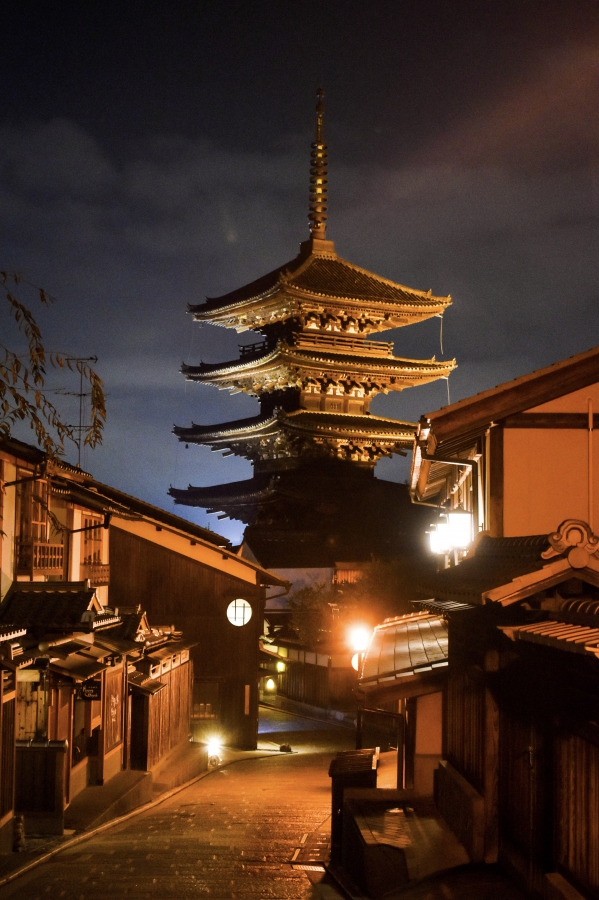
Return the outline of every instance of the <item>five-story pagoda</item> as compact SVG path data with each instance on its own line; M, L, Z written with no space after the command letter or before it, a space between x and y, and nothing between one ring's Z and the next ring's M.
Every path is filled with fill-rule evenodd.
M323 92L319 90L315 140L312 145L310 177L309 239L301 244L298 257L248 285L189 309L196 321L258 333L261 341L240 347L239 359L217 364L183 365L182 371L189 381L247 393L260 399L260 415L224 424L173 428L179 440L242 456L252 461L255 475L250 480L209 487L170 488L176 503L206 508L241 520L247 525L245 541L263 565L275 567L331 565L335 559L367 559L392 553L403 528L408 500L404 486L374 479L374 466L381 457L403 452L411 445L416 425L370 414L373 397L449 376L456 361L417 360L395 357L392 344L368 339L370 335L408 325L442 314L452 299L405 287L373 274L338 257L333 242L326 238L327 202L327 150L323 134Z

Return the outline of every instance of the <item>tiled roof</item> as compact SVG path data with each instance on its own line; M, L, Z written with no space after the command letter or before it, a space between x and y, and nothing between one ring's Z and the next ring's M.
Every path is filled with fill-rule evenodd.
M11 623L26 627L44 627L71 628L81 625L82 614L94 606L95 590L66 586L59 590L52 586L51 582L44 583L44 590L23 582L16 582L10 590L0 606L0 623Z
M442 667L447 664L448 651L447 624L443 617L423 612L418 612L395 618L377 626L365 655L360 680L360 686L376 685Z
M518 577L541 569L547 563L540 554L550 546L546 535L508 538L495 538L482 535L472 553L458 565L444 570L422 583L421 589L435 599L463 603L482 604L482 594L497 587L507 584Z
M344 298L359 300L383 301L417 307L438 307L439 311L450 304L450 297L435 297L429 292L414 290L379 276L338 257L333 253L301 255L241 288L216 298L208 298L205 304L190 307L190 311L197 314L222 309L251 300L258 300L272 293L281 285L321 297Z
M114 502L126 508L129 514L133 517L140 516L155 520L167 526L174 528L190 537L196 538L221 547L227 547L229 543L226 538L203 527L195 524L128 494L90 478L86 482L86 487L109 501Z
M415 427L413 423L367 414L360 415L323 411L298 410L294 412L285 414L282 418L283 423L287 422L289 425L317 431L342 432L346 434L350 432L358 432L367 434L375 439L377 435L382 433L411 438L414 432Z
M597 627L586 626L551 620L516 626L503 626L499 628L513 641L522 641L539 644L564 651L576 653L585 653L599 657L599 618Z
M109 639L113 639L125 641L136 642L136 637L138 633L141 622L145 614L141 611L138 613L119 613L120 618L120 622L111 629L109 633ZM103 639L108 637L106 634Z
M219 439L228 436L242 436L258 433L262 436L265 431L277 430L278 420L276 416L269 415L265 416L261 415L213 425L200 425L193 423L191 427L186 428L178 426L173 427L173 432L182 440L191 440L202 437Z
M365 436L372 441L382 438L411 443L417 425L413 423L367 414L360 415L327 411L297 410L292 412L281 411L278 416L258 416L236 421L207 426L193 424L190 428L176 426L173 430L180 440L200 444L233 446L236 441L246 441L276 434L282 431L295 431L310 432L315 435L333 438L337 435L350 438L354 436Z
M332 259L324 257L315 257L308 266L302 267L295 276L290 277L290 282L299 288L315 294L348 297L358 299L381 299L419 305L431 305L433 298L424 292L411 289L371 273L340 258Z
M181 489L171 488L168 493L175 498L176 502L185 504L187 502L191 505L196 505L195 501L201 500L205 501L210 505L225 501L254 502L272 489L272 478L270 474L259 473L250 479L218 485L202 487L190 485L187 489Z

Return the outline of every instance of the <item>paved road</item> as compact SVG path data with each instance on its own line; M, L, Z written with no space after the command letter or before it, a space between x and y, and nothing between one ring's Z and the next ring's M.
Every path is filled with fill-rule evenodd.
M306 872L289 865L296 849L312 844L318 849L319 828L325 824L330 812L330 780L327 773L330 756L339 749L351 749L354 736L351 730L297 717L275 710L264 714L260 746L267 752L288 741L294 750L292 754L275 753L234 763L214 772L152 810L64 852L0 890L0 899L37 900L64 898L71 900L144 900L148 898L206 898L222 900L321 900L321 895ZM301 845L302 835L312 835Z

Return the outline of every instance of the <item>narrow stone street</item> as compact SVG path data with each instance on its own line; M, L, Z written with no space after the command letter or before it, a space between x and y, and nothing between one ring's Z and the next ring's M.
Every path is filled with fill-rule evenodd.
M159 805L60 854L0 889L0 898L35 900L66 897L70 900L142 900L159 897L208 897L217 900L257 900L262 897L277 900L321 900L323 895L310 879L320 875L291 865L308 865L322 854L328 832L331 798L328 765L334 752L353 747L354 730L271 710L263 710L260 739L261 755L238 761L215 771ZM282 742L290 743L293 753L279 754L278 748Z

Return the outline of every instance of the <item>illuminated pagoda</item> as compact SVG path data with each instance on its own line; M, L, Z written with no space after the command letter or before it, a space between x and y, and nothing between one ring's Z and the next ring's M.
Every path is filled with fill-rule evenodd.
M260 341L239 347L239 357L233 361L182 366L182 371L188 380L258 397L260 405L259 415L227 423L173 428L179 439L187 444L198 444L247 458L254 464L254 477L244 481L209 487L170 488L176 503L201 507L245 522L245 541L262 564L278 568L296 564L299 557L312 559L312 565L326 565L330 559L360 559L393 551L394 521L409 504L405 486L374 479L374 466L383 457L405 452L413 440L415 424L370 414L373 397L449 376L456 361L404 359L393 355L393 345L368 336L442 315L452 298L411 289L369 272L337 256L333 242L326 238L327 202L327 150L323 134L323 91L319 91L316 113L316 135L311 154L309 223L311 232L296 258L244 287L188 308L195 321L260 334Z

